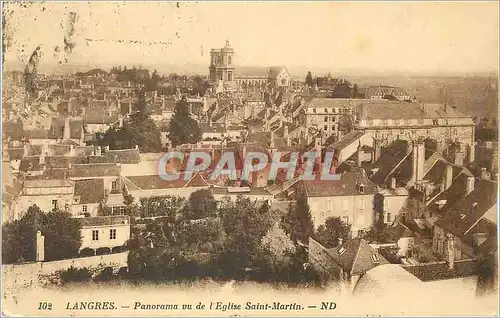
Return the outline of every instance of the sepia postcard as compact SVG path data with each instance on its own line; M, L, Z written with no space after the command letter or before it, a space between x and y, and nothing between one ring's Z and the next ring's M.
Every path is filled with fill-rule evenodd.
M499 1L390 1L201 2L189 1L2 1L2 113L1 314L8 317L121 316L284 316L392 316L498 316L498 119Z

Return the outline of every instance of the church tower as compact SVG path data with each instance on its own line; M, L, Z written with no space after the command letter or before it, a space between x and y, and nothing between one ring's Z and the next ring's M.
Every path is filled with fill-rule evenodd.
M224 48L220 49L212 49L210 53L211 55L211 61L209 69L210 75L210 80L214 83L218 83L222 82L224 89L230 89L235 86L234 77L234 71L235 69L233 65L234 49L230 45L229 41L226 39L226 44Z

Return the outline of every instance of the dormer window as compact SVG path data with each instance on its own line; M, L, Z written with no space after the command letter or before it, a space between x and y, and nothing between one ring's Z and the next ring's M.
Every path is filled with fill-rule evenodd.
M360 194L364 194L365 190L365 186L364 184L360 184L359 183L358 188Z
M341 247L339 250L339 255L343 255L345 253L346 249L345 247Z
M373 262L375 263L379 263L380 261L378 257L378 255L374 254L372 254L371 257Z
M460 217L461 220L464 220L467 216L465 214L461 214Z
M472 207L475 207L479 204L477 202L473 202Z

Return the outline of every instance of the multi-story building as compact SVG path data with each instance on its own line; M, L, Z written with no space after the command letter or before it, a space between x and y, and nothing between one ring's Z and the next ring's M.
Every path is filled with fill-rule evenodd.
M80 219L82 226L81 230L82 242L79 253L85 255L89 254L92 255L104 253L119 252L123 250L125 244L130 238L130 216L120 215L114 216L85 217Z
M402 101L410 101L411 98L408 92L403 89L399 87L385 86L380 85L378 86L371 86L367 88L365 94L367 98L374 99L392 99Z
M220 49L212 49L210 53L211 55L211 61L209 69L209 79L214 83L222 83L225 90L229 90L234 89L234 70L235 68L233 62L234 53L234 49L230 45L229 41L226 41L225 47Z
M355 111L356 122L354 128L361 131L370 136L369 140L376 140L382 143L382 146L390 144L396 140L409 140L426 139L433 142L428 145L441 154L453 144L458 144L470 163L474 161L474 123L473 119L454 108L445 104L404 103L400 102L372 102L360 104Z
M305 125L310 132L322 132L322 134L326 136L337 135L339 139L342 137L339 132L347 130L352 129L354 122L354 118L356 107L364 103L373 103L374 101L367 99L355 99L333 98L314 98L303 106L302 111L298 113L299 121Z
M303 180L297 183L297 193L306 195L308 199L313 223L316 228L325 223L328 218L336 217L340 218L347 224L351 224L351 232L354 237L369 229L374 223L375 218L373 208L374 196L376 192L376 186L361 172L349 172L342 174L340 180Z

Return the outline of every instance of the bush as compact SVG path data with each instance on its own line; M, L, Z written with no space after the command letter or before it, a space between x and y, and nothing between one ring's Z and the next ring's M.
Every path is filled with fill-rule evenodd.
M68 282L82 282L90 280L92 277L92 272L87 268L76 268L72 266L71 267L65 270L63 270L59 272L60 278L63 283Z
M113 268L111 267L107 267L103 269L95 278L96 281L109 281L116 277L115 276L113 273Z

